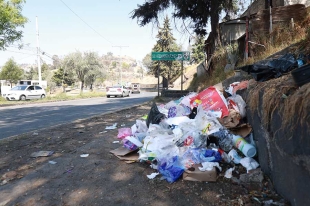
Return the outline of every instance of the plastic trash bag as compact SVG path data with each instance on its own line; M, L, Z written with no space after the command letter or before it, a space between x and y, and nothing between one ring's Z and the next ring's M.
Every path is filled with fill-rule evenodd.
M159 164L158 169L161 174L163 177L163 179L166 179L169 183L173 183L174 182L178 179L180 178L184 171L184 168L179 160L178 156L175 156L171 159L164 159L159 162Z
M197 114L195 118L195 122L197 129L201 131L206 134L211 134L216 132L220 130L219 129L223 128L223 127L215 117L208 115L208 112L204 111L201 105L199 105L197 109Z
M220 129L220 130L216 132L211 134L210 136L215 137L217 137L216 138L221 149L227 152L231 150L233 146L233 136L228 130L224 129Z
M184 165L188 165L190 163L198 164L204 162L218 162L222 160L221 154L217 151L207 149L203 148L191 148L187 150L182 157L182 161Z
M131 128L120 128L119 127L118 132L117 138L122 139L123 139L128 136L131 136L132 134Z
M246 104L242 97L239 95L234 95L232 96L227 98L228 100L229 105L231 105L231 108L234 109L239 112L242 118L244 118L246 115ZM232 100L233 102L229 101Z
M220 170L218 171L222 171L222 169L219 164L218 162L205 162L201 163L202 165L202 167L198 167L199 170L202 171L210 171L214 168L212 167L216 167Z
M146 123L146 124L149 128L150 123L155 124L159 124L161 120L165 118L165 115L159 111L157 106L155 102L153 102L153 104L149 113L148 116Z
M136 124L137 130L138 133L142 133L147 132L148 128L146 124L146 121L142 120L136 120Z
M246 158L242 158L240 161L240 164L247 169L247 173L250 170L257 169L255 168L259 167L259 163L257 161L250 157L244 157Z
M179 147L187 146L196 148L205 147L207 144L207 136L203 134L199 131L191 131L184 134L182 133L183 135L177 139L176 144Z
M191 103L190 105L191 98L195 97L197 94L196 92L192 92L182 98L182 99L180 103L190 108L191 108Z

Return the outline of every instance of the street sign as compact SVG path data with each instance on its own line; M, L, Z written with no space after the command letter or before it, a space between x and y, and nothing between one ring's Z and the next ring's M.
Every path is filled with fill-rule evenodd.
M183 52L152 52L151 58L153 59L151 60L156 60L173 61L189 61L190 59L190 53L189 51L185 51Z

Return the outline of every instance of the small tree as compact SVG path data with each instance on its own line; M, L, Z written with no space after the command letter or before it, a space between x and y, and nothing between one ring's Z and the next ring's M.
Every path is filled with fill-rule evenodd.
M38 79L38 73L36 69L32 67L31 67L29 71L25 73L25 79L30 80Z
M10 82L12 88L12 83L17 83L22 77L24 73L23 71L16 63L13 59L9 59L2 68L1 72L0 73L0 79L6 80Z

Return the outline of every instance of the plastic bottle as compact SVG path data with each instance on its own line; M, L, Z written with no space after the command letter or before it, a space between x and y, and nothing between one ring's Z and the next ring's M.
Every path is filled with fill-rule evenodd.
M246 157L254 157L256 154L256 148L252 145L250 144L240 136L238 135L233 135L233 140L234 146L240 150Z

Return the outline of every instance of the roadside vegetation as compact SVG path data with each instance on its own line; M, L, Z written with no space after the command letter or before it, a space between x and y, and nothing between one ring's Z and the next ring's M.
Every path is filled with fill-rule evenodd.
M92 98L99 97L105 97L106 95L106 93L102 91L91 91L89 92L79 93L79 92L75 94L70 93L66 93L60 92L56 94L51 95L47 94L46 98L42 99L31 100L23 101L7 101L5 98L1 97L0 98L0 106L3 105L15 105L33 103L45 102L62 101L80 99Z

